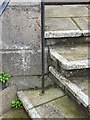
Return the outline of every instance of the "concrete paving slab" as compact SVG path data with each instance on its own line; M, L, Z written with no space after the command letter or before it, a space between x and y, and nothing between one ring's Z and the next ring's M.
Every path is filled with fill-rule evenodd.
M76 24L75 24L71 18L46 18L45 21L45 30L48 31L63 31L66 30L64 31L69 30L79 30L79 29Z
M84 36L89 36L90 34L90 29L89 31L90 27L89 29L89 21L90 23L89 19L90 19L89 17L80 17L76 18L72 18L78 26L82 31Z
M88 8L83 6L83 7L75 5L77 6L74 5L73 7L73 5L69 6L65 6L57 5L59 6L52 5L54 6L46 6L46 10L45 8L46 12L46 15L45 13L46 17L52 17L50 18L55 17L68 17L66 18L71 17L77 17L80 16L78 17L83 16L89 16L88 12Z
M31 102L33 106L38 106L46 103L55 99L57 99L64 96L65 95L60 88L50 88L45 90L45 94L43 95L41 95L41 89L39 90L32 90L24 91L25 95L28 97Z
M82 109L78 107L74 101L69 98L70 97L64 96L66 97L63 97L59 99L46 104L38 107L36 109L39 114L42 118L87 118L87 116L85 116L84 112L80 110Z

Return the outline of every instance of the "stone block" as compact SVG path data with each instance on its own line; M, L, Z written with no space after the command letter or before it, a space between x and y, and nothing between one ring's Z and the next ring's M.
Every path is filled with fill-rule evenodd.
M16 98L17 87L15 86L11 86L13 87L8 87L5 89L0 91L0 115L4 114L6 112L11 108L11 104L12 100Z
M1 39L2 45L2 49L34 49L36 50L40 48L41 44L41 26L40 28L41 24L40 21L41 19L40 12L32 10L33 9L34 9L33 7L25 6L13 6L15 7L11 7L7 8L7 9L3 15L2 18L0 18L2 22L2 34Z
M32 50L20 50L16 51L8 51L0 52L0 57L2 64L1 62L0 68L1 68L0 70L2 70L8 73L13 76L18 75L41 75L42 71L41 73L42 69L41 56L41 52L39 49L38 51ZM45 53L45 73L47 73L47 52L48 52L46 48Z
M32 89L41 88L42 86L42 76L14 76L16 77L12 77L9 82L10 85L14 85L17 86L18 91L19 90L23 90ZM45 77L45 87L47 87L53 85L52 80L46 76Z

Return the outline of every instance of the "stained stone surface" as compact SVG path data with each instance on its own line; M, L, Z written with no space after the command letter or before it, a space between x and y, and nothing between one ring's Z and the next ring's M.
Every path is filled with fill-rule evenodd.
M0 63L0 69L5 71L14 76L17 75L41 75L41 13L40 2L34 2L36 3L29 1L26 2L25 0L22 2L21 0L20 2L16 1L16 2L11 1L7 8L0 19L0 30L2 34L0 36L0 58L1 56ZM46 63L45 70L46 68L47 70L47 65ZM45 51L46 56L47 56L47 51L46 53ZM45 56L46 61L47 61L47 59ZM46 74L46 70L45 71Z
M54 88L49 88L45 89L45 93L43 96L41 93L41 89L39 90L33 90L35 91L32 90L24 91L25 95L28 97L31 102L33 106L36 106L44 104L51 101L55 99L57 99L64 96L65 95L61 90L60 88L56 88L52 87Z
M73 5L67 6L59 6L61 5L56 6L52 5L54 6L46 6L46 15L45 13L46 17L52 17L50 18L55 17L68 17L66 18L70 17L83 16L88 16L88 8L83 6L84 7L80 6L76 6L78 5L74 6Z
M63 93L61 89L60 88L56 88L53 87L45 89L45 94L40 94L41 92L41 90L32 90L24 91L20 91L17 93L19 98L20 98L26 110L27 109L28 109L28 113L30 117L36 118L37 115L38 117L39 118L49 118L47 119L52 118L76 118L77 120L81 118L88 118L88 116L84 112L82 108L83 107L78 106L74 101L64 94ZM31 106L31 107L29 110L28 107L29 107ZM33 104L33 108L32 106Z
M77 23L78 27L82 30L84 36L90 36L90 26L89 28L90 20L89 22L90 18L90 17L81 17L77 18L73 18L73 20Z
M41 115L42 118L78 118L76 119L83 118L87 118L87 116L85 116L83 111L81 111L81 110L71 99L66 96L64 97L63 97L59 99L43 105L36 108L37 112Z
M90 78L90 77L86 76L88 77L71 77L69 80L73 83L77 85L82 91L90 97L90 80L89 82Z
M88 45L89 44L82 44L78 45L67 45L50 47L50 55L51 59L55 61L56 62L58 61L60 66L64 69L67 70L74 70L81 69L90 68L90 65L88 64L90 60L89 61L88 54L89 53L88 50L89 52Z
M79 29L76 25L72 20L71 18L46 18L45 23L45 30L48 31L60 31L73 30L79 30Z
M41 26L40 22L40 18L41 18L39 5L37 6L33 6L25 5L27 6L18 5L16 6L12 5L11 7L10 5L4 13L2 17L3 17L2 20L2 48L5 49L12 49L10 50L15 49L40 49L41 37L41 30L40 26Z
M87 60L88 58L88 54L89 50L88 52L89 48L88 44L81 44L79 45L65 45L58 47L57 46L55 50L61 55L69 61L82 60Z
M10 79L9 84L14 85L16 85L19 91L20 90L24 90L32 88L31 89L41 88L42 86L41 87L42 83L42 77L40 76L17 76L13 77ZM45 76L45 87L48 87L53 85L52 80L47 76Z
M16 98L17 87L15 86L10 86L12 87L8 87L3 90L0 91L0 115L1 115L8 111L11 107L11 101Z
M38 51L32 50L20 50L16 51L8 51L0 52L0 59L1 57L0 62L1 62L0 66L0 69L5 71L14 76L17 75L41 75L41 70L42 72L41 67L41 51L37 50ZM47 71L47 52L48 52L46 48L45 53L45 64L46 62L45 67L45 74Z
M20 109L13 108L10 110L1 117L4 119L12 119L16 118L17 119L22 119L20 118L25 119L25 118L29 120L30 120L30 118L27 114L25 110L21 108L22 109L18 108Z

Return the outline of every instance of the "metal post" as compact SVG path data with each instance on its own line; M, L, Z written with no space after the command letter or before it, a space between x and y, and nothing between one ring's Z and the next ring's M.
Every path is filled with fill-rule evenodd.
M44 8L44 4L43 0L41 2L41 40L42 54L42 93L44 93L44 82L45 68L45 46L44 33L44 11L45 13Z

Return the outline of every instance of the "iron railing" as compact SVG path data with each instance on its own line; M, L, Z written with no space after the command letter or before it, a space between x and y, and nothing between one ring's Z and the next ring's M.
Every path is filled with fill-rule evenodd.
M11 0L4 0L1 6L0 7L0 16L1 16L6 8L10 1Z

